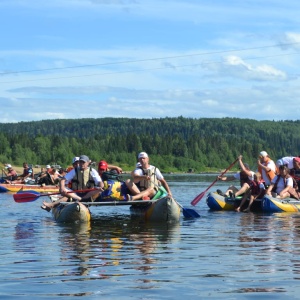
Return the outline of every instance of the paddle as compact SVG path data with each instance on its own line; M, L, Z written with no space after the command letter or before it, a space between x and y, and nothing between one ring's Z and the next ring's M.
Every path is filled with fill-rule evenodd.
M181 207L183 214L185 218L199 218L200 216L195 210L191 209L185 208L177 201L173 198L176 203Z
M31 202L36 200L40 197L46 196L57 195L62 194L59 192L53 193L49 193L41 194L36 191L32 190L27 190L29 191L20 191L13 195L15 202L22 203ZM84 190L77 190L66 192L68 193L87 192L96 190L98 189L86 189Z
M194 200L190 203L194 206L204 197L206 193L218 180L218 178L216 178L214 182L204 191L194 198ZM225 170L220 176L223 176L228 170L232 168L234 164L238 161L238 158L226 169Z

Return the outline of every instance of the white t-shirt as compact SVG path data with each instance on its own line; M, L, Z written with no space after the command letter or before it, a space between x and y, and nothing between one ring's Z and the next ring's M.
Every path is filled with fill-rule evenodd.
M294 167L293 161L294 157L290 156L288 157L284 157L278 160L277 159L276 165L279 166L284 165L288 165L286 166L290 169L293 169Z
M281 177L278 182L277 184L276 193L279 194L286 186L285 186L283 178ZM292 177L288 177L290 178L287 178L286 182L287 186L294 187L293 186L293 181ZM277 175L273 178L272 183L275 184L279 175Z

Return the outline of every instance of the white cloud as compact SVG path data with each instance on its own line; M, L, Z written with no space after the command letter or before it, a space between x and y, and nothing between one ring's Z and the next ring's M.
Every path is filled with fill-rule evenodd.
M282 71L278 70L270 65L264 64L255 66L245 62L240 57L236 56L226 56L223 62L217 62L208 64L204 64L203 67L215 72L218 76L222 76L226 77L228 76L246 80L269 81L282 81L287 80L287 75Z

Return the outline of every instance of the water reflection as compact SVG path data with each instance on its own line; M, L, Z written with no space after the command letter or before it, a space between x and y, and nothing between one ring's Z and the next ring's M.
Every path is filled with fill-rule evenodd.
M154 224L144 223L139 220L134 220L130 216L117 219L107 216L102 216L101 219L96 219L90 224L63 225L59 225L60 231L59 237L61 245L61 263L68 262L65 266L64 275L68 277L71 275L83 277L82 280L105 279L112 277L116 277L132 275L137 272L139 273L137 281L149 283L153 280L148 277L154 267L158 264L157 257L157 251L167 251L168 244L180 239L180 223L168 224L164 223L160 224ZM145 288L143 285L138 288Z
M70 298L75 295L85 299L148 299L168 297L174 299L189 297L200 299L225 297L233 299L260 297L297 299L299 294L300 264L300 214L274 214L268 215L251 213L247 214L231 212L213 212L209 211L204 199L195 207L201 215L201 219L183 220L176 224L147 224L131 218L128 211L117 207L111 208L99 209L99 217L94 216L91 224L64 225L56 224L50 215L40 209L40 202L27 203L23 205L14 202L11 195L0 195L1 203L3 207L1 217L1 292L2 298L8 299L18 297L44 299ZM186 179L169 180L175 198L185 207L190 207L191 200L206 188L215 178L195 177L190 180ZM211 189L226 188L218 183Z
M22 240L21 241L22 244L27 241L23 241L25 240L30 239L34 239L35 235L35 224L31 222L25 220L17 223L17 224L15 227L15 232L14 236L16 241Z

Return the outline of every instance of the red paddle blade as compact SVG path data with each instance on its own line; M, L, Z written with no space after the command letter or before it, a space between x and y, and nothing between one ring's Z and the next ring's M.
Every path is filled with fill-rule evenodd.
M197 196L195 198L191 203L194 207L205 195L205 191L201 193Z
M19 192L13 195L14 201L19 203L23 203L30 202L34 201L40 197L40 194L37 192L33 191L31 192Z

